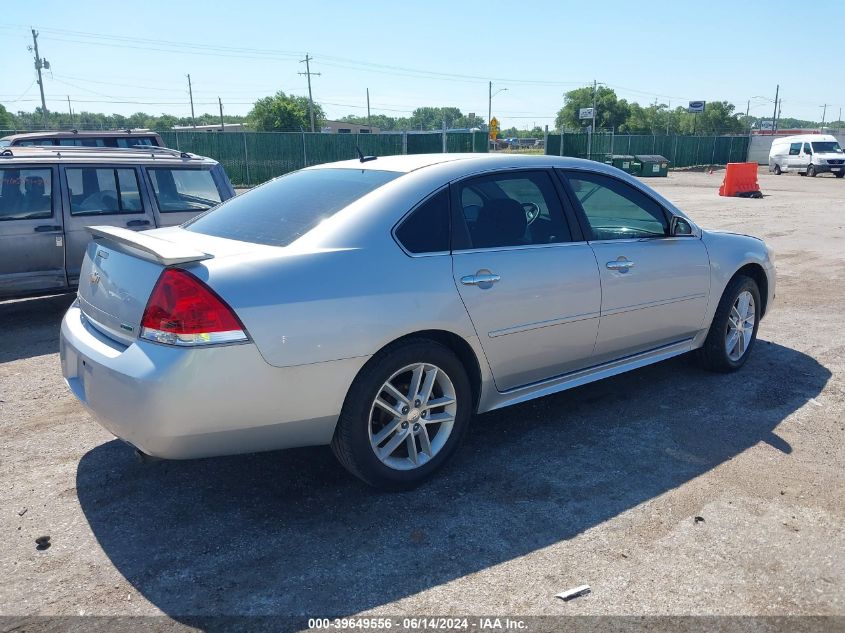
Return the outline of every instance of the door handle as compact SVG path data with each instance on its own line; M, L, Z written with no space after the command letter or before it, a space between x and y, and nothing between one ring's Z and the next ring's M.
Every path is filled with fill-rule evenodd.
M465 285L473 285L492 284L499 281L501 278L499 274L486 273L484 274L479 274L463 276L461 279L461 283Z
M34 228L34 231L39 233L48 232L54 232L61 231L62 227L58 225L39 225Z
M148 220L131 220L126 223L126 226L129 227L142 226L146 226L150 225L150 221Z
M610 261L606 263L606 268L610 270L614 270L622 272L626 272L634 266L634 262L623 259L618 260Z

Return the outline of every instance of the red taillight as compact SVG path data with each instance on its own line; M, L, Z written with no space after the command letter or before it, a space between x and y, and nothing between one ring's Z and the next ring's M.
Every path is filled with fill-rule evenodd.
M178 268L167 268L160 276L147 303L141 323L141 337L156 342L180 345L198 345L248 340L243 326L231 309L208 286L191 274Z

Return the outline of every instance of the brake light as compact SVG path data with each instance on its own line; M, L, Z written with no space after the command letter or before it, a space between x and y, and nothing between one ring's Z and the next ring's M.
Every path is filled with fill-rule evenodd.
M169 268L163 271L154 288L146 306L141 323L141 338L161 343L183 346L191 346L242 341L248 340L243 326L230 307L205 284L193 275L181 269Z

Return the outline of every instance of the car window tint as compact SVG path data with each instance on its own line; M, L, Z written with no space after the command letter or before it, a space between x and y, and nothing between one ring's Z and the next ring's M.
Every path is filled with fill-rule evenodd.
M154 168L148 170L160 211L164 213L185 211L198 212L205 211L221 202L221 195L210 169Z
M565 221L558 197L548 173L542 171L502 173L475 178L458 184L458 198L463 206L455 216L465 225L465 231L460 231L468 240L467 248L490 248L558 243L572 240L569 229Z
M411 253L426 253L449 252L449 198L448 189L443 189L418 206L401 224L396 230L396 236L400 243Z
M128 168L68 168L65 171L68 184L68 189L71 205L71 216L91 215L112 215L142 212L142 208L136 171Z
M792 143L790 144L789 155L791 155L795 156L799 155L801 150L802 145L799 141L799 143Z
M396 172L373 170L324 168L292 172L227 201L182 226L188 230L219 237L274 246L286 246L307 233L320 223L365 195L401 175Z
M0 170L0 221L24 219L48 218L52 216L52 169L23 169L9 168Z
M661 237L668 235L668 223L665 213L658 203L622 181L604 175L582 172L573 172L566 174L569 182L584 211L595 240Z

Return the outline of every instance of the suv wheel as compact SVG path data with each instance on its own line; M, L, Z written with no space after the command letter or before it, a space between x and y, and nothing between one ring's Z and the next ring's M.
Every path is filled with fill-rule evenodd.
M817 172L816 172L815 168L811 163L807 168L806 175L810 177L815 177Z
M782 172L780 167L779 164L775 163L772 172L776 175L781 175Z
M365 482L379 488L393 490L410 489L425 481L452 456L468 424L472 408L472 392L463 364L450 349L434 341L415 339L385 350L369 361L354 382L346 398L332 442L333 452L344 467Z

